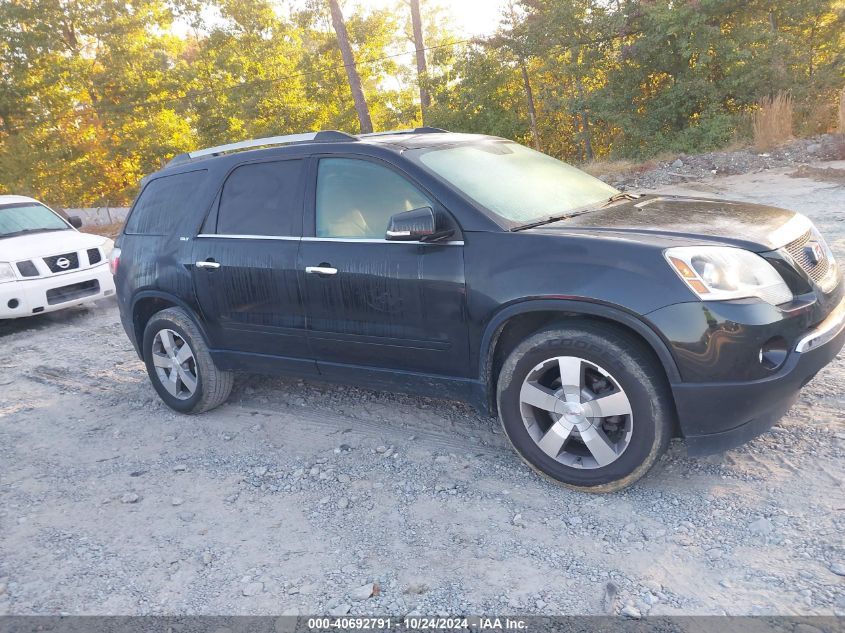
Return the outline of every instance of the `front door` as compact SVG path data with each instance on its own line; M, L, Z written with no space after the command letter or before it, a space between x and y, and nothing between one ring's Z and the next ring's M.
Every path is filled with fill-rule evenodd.
M302 239L298 265L306 303L309 338L321 375L346 375L356 367L377 368L462 377L468 376L468 335L465 314L465 288L463 246L459 231L448 242L430 243L385 241L384 237L391 214L429 206L444 214L435 201L402 175L385 164L363 158L333 157L320 159L316 171L317 182L308 231L314 235Z
M194 242L193 254L195 287L199 304L208 327L213 347L235 353L244 353L303 359L309 356L305 332L305 312L296 269L301 227L305 161L300 158L249 163L236 167L225 181L221 194L203 232Z

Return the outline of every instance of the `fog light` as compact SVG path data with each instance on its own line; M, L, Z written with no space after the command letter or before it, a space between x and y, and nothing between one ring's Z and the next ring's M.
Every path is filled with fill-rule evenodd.
M15 299L10 299L7 304L9 309L15 309L20 305L19 300Z
M768 340L761 348L759 354L759 361L766 369L775 370L781 367L785 362L788 351L786 340L783 337L777 336Z

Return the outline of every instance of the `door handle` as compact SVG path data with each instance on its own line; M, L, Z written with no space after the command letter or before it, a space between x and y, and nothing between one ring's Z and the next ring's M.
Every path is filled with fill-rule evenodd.
M212 260L208 260L204 261L197 261L195 264L197 268L215 270L220 268L221 264Z
M338 269L328 266L310 266L305 268L305 272L309 274L315 274L332 276L338 273Z

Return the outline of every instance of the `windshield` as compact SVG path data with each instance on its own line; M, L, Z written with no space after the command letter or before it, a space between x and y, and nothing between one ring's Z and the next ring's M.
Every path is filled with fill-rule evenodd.
M498 216L508 228L512 228L600 203L619 193L616 189L568 164L541 153L512 142L485 141L475 143L425 150L418 157L423 165Z
M0 239L33 232L42 232L71 229L68 224L47 207L36 203L24 203L0 207Z

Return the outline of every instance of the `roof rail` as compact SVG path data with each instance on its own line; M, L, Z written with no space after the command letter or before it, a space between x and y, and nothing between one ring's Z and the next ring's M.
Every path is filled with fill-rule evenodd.
M405 134L414 134L437 133L448 133L448 130L428 126L418 127L418 128L387 131L362 134L358 135L358 138L376 137L379 136Z
M181 163L205 156L216 155L226 152L269 146L274 146L308 142L329 142L358 141L357 137L338 131L324 131L253 139L194 151L178 155L169 161L168 166Z

